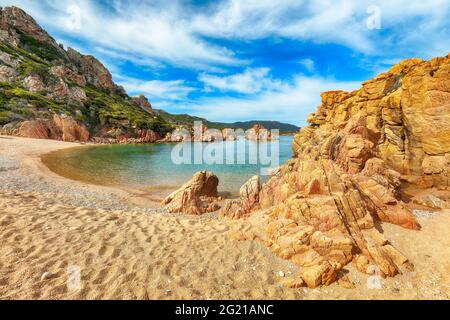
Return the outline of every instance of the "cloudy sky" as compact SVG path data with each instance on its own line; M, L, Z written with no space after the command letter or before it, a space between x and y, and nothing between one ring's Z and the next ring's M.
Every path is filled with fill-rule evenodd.
M16 5L28 12L53 36L64 45L73 47L83 53L95 55L110 69L116 82L124 86L131 95L145 93L155 107L175 113L189 113L217 121L258 120L277 120L304 126L307 114L314 112L320 101L320 92L341 89L348 90L357 89L362 81L373 77L403 59L413 57L427 58L446 55L450 52L450 1L446 0L353 0L280 0L165 1L83 0L20 0L14 1L0 0L0 6Z

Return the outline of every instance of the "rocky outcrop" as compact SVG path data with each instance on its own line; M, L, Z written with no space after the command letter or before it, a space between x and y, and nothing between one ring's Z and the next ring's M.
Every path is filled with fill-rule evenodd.
M310 126L303 128L295 138L294 147L295 158L282 167L262 189L259 195L259 206L270 211L267 229L268 244L272 250L283 258L288 259L300 267L300 277L310 287L330 284L338 279L343 268L352 261L359 271L370 274L375 270L382 276L393 276L411 268L411 264L378 230L378 225L383 221L418 230L420 226L411 211L411 204L402 201L402 183L407 182L422 186L448 190L450 172L449 159L450 149L450 56L426 61L415 59L404 61L387 72L363 84L362 88L353 92L334 91L322 94L322 103L317 112L309 117ZM443 202L428 197L417 200L424 205L438 207L443 206ZM250 215L252 210L241 210L238 216ZM236 211L230 210L232 217Z
M38 139L50 139L59 140L67 142L85 142L89 141L90 136L89 132L85 126L78 123L70 117L55 115L52 120L44 119L40 119L25 121L13 124L12 123L4 126L0 129L0 134L12 135L14 136Z
M73 70L65 66L55 66L51 68L50 72L55 76L61 78L66 79L76 84L81 87L82 87L86 86L87 82L85 77L81 74L80 74L75 70Z
M63 55L65 55L64 51L48 33L40 27L32 17L19 8L13 6L9 7L0 8L0 24L1 34L0 39L9 41L17 45L19 44L19 36L16 32L21 32L49 45L53 47Z
M271 131L267 129L263 126L259 124L255 124L253 128L246 131L245 135L246 139L250 140L251 141L266 141L277 140L279 136L273 135Z
M193 178L179 189L167 197L162 203L169 212L174 213L181 213L193 215L200 215L208 212L212 212L216 211L220 208L217 202L218 198L218 192L217 188L220 180L212 173L203 171L195 174Z
M112 91L117 90L118 88L112 79L112 75L101 62L94 57L89 55L83 55L72 48L68 48L67 53L70 58L77 66L86 79L87 82L96 87Z
M29 91L33 93L38 93L44 91L46 87L41 78L35 75L31 75L27 77L26 77L23 82L25 88Z
M141 95L137 97L133 97L132 100L135 104L139 106L143 109L148 112L152 112L153 111L151 103L149 101L145 95Z
M58 138L60 137L62 141L71 142L79 141L82 142L87 142L90 136L89 132L85 126L78 123L70 117L54 115L53 120L55 126Z
M243 136L243 130L236 130L228 128L222 130L223 141L234 141L238 139L239 137L239 133L240 135L241 131Z

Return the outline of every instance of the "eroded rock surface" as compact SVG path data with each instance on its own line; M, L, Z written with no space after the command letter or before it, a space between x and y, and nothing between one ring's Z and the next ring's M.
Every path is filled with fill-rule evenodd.
M392 223L418 231L420 227L410 209L410 205L401 201L402 182L406 181L427 188L448 189L450 185L450 57L425 61L414 59L404 61L387 72L363 84L362 88L353 92L334 91L322 94L322 103L317 112L309 117L310 126L303 128L295 138L294 147L295 158L282 167L262 189L259 195L259 207L270 211L267 228L268 244L272 250L283 258L290 260L300 267L300 276L309 287L327 285L339 279L341 270L352 261L359 271L370 274L376 272L383 276L393 276L412 266L406 257L395 249L393 245L378 232L381 221ZM254 209L237 211L232 203L223 210L224 215L235 217L250 215ZM435 198L421 199L425 205L439 207L444 205Z
M15 124L9 124L0 129L0 133L21 137L40 139L48 139L61 140L67 142L85 142L89 141L90 136L89 132L85 126L77 122L70 117L54 115L53 119L40 119L25 121Z
M200 215L205 213L217 211L220 208L217 202L218 198L218 192L217 188L220 180L211 172L202 171L195 174L193 178L179 189L167 197L162 203L169 212L174 213L181 213L195 215Z

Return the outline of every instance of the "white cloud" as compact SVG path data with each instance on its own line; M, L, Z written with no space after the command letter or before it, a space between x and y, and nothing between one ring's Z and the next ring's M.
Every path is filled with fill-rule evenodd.
M163 81L155 80L148 81L117 75L115 77L117 84L121 85L132 95L136 95L145 94L150 101L182 101L188 98L189 93L196 89L186 84L184 80Z
M18 5L47 26L59 32L79 39L88 41L91 45L101 47L105 50L111 50L127 54L130 60L134 57L157 59L176 65L186 67L207 69L209 65L238 65L244 63L235 57L233 52L224 47L218 46L203 40L192 32L189 23L184 14L184 9L178 2L168 3L160 2L154 5L149 2L130 2L124 10L122 1L113 1L115 12L101 8L99 3L87 0L71 1L0 1L0 5ZM71 13L66 10L78 6L80 15L77 27L73 26Z
M386 53L386 49L398 51L402 50L377 30L369 30L366 23L371 14L367 10L370 6L377 5L381 11L382 28L390 28L390 34L397 35L396 41L404 39L405 46L415 49L428 56L435 53L434 48L440 48L441 39L449 38L440 34L444 27L448 34L450 7L450 2L446 0L393 0L319 0L309 1L287 0L282 1L262 0L252 0L247 1L231 0L222 2L207 14L193 16L193 29L199 33L218 38L227 38L249 40L273 36L319 43L330 43L342 45L364 53L375 54ZM425 42L429 42L427 46L417 47L417 38Z
M315 70L315 64L314 60L313 60L309 58L305 58L298 61L298 63L302 65L307 71L312 72Z
M267 68L247 68L243 73L235 74L228 76L219 76L207 74L201 74L199 77L199 81L203 82L208 90L212 88L225 92L235 92L245 94L253 94L261 92L262 90L273 89L281 86L281 81L271 79L269 75L271 69Z
M446 0L377 0L318 0L310 1L288 0L281 1L263 0L224 0L199 7L195 7L186 1L130 1L118 0L110 1L111 10L107 10L96 1L82 0L55 1L13 0L0 0L0 5L19 5L46 25L61 33L89 41L92 45L116 52L128 55L130 59L134 57L144 62L154 60L184 67L205 69L222 66L244 64L249 62L238 58L235 52L204 37L220 39L249 40L271 37L279 37L311 42L340 44L364 53L379 54L407 49L427 57L448 50L448 37L450 2ZM389 28L391 37L383 35L377 30L369 30L366 26L366 20L370 17L366 9L371 5L377 5L381 8L382 28ZM76 5L81 12L79 28L73 28L72 18L67 9Z

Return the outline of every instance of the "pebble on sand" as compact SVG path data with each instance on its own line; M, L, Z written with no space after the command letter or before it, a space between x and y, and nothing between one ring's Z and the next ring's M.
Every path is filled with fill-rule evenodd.
M51 279L54 275L50 272L44 272L41 277L41 281L47 280Z

